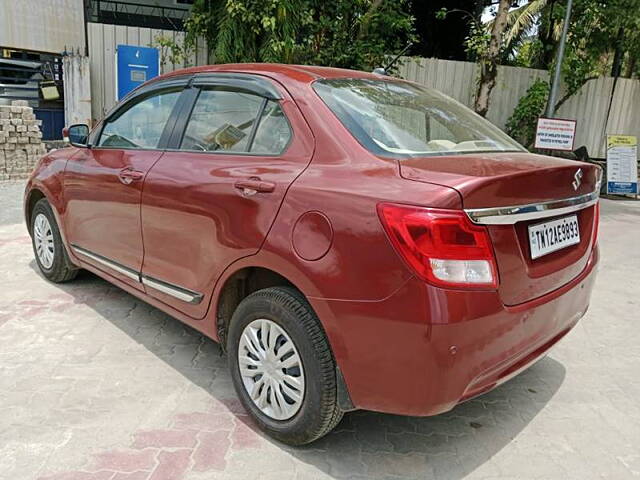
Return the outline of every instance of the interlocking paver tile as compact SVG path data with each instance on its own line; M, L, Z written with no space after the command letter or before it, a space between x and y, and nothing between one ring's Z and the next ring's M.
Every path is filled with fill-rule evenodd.
M0 213L0 456L0 480L113 480L306 479L516 479L569 480L640 478L640 347L637 316L640 282L640 204L604 201L602 207L602 263L590 311L584 319L545 359L498 389L434 418L415 418L367 412L348 413L334 432L314 444L300 448L287 447L260 434L237 401L220 347L186 326L86 272L67 285L50 285L37 272L19 207L23 185L0 182L0 205L11 205Z

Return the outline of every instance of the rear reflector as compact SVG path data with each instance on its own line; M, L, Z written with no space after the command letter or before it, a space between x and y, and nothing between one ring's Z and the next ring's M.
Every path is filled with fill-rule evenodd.
M594 248L597 244L599 231L600 213L600 204L598 200L594 206L594 219L593 236L593 240L592 244Z
M394 247L405 261L420 278L436 286L481 289L495 289L498 285L498 277L496 263L490 238L486 227L474 225L462 211L454 210L435 209L405 205L384 203L378 205L378 213L385 229Z

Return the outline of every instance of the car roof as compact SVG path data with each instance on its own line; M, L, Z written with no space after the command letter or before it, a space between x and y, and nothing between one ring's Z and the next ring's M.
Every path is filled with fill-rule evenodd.
M328 67L285 64L263 63L238 63L236 64L223 64L194 67L178 70L168 73L156 78L156 80L160 80L170 78L174 76L191 74L224 72L229 73L240 73L261 75L279 79L285 81L292 81L302 83L310 83L319 79L350 78L360 78L381 79L380 75L356 70Z

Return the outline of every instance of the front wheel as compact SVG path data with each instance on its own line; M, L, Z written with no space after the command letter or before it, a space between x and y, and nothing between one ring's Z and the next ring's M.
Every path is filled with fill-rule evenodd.
M43 198L36 203L31 214L31 225L32 243L35 256L39 269L44 276L49 280L56 283L60 283L69 281L76 277L78 270L71 263L67 255L56 220L50 205L47 200Z
M255 292L243 300L235 311L231 321L228 339L230 369L235 389L246 410L253 416L259 427L273 437L287 444L300 445L311 442L325 435L335 427L342 417L342 413L337 404L335 363L327 339L317 317L306 300L297 290L287 287L272 287Z

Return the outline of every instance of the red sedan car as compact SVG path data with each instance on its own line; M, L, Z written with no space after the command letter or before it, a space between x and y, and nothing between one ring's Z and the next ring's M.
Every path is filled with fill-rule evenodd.
M277 439L292 444L308 443L331 431L346 410L361 409L421 416L436 415L491 389L530 366L571 330L588 308L597 262L599 169L593 165L531 154L501 131L450 98L410 82L363 72L306 66L247 64L186 69L154 79L131 93L92 131L80 124L66 129L72 146L42 157L27 185L24 206L38 267L51 282L70 281L80 268L91 271L214 339L228 353L231 375L240 400L259 426Z

